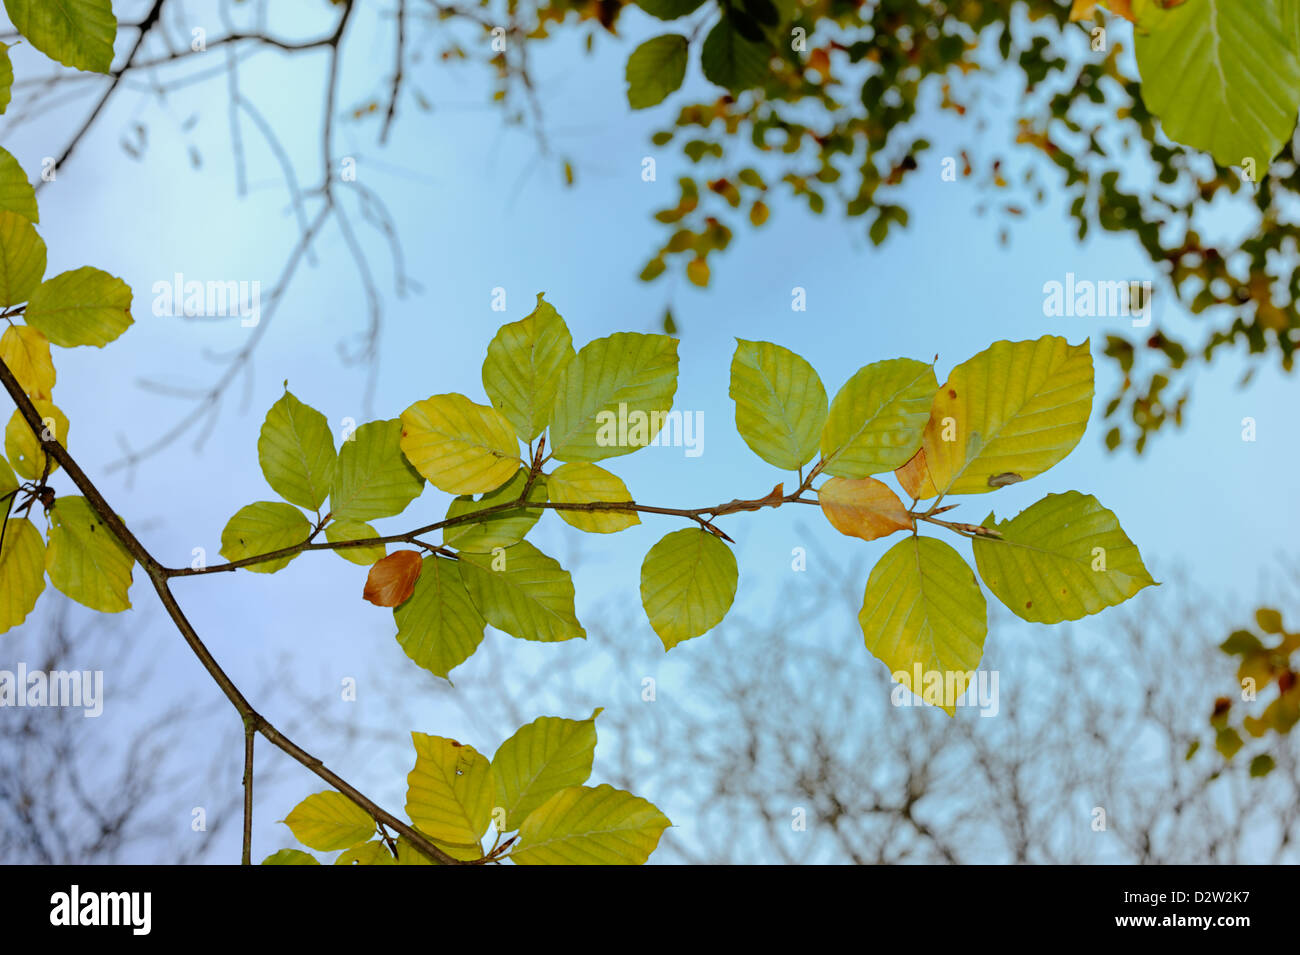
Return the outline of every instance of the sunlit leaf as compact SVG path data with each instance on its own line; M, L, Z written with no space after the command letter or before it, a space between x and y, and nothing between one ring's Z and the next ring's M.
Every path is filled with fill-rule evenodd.
M473 654L484 636L484 619L472 601L453 560L431 554L425 557L420 575L410 598L393 611L398 630L396 637L406 654L418 665L445 679L453 669Z
M13 25L35 48L63 65L85 71L108 73L112 65L117 24L110 0L4 0L5 9Z
M422 560L419 552L411 550L398 550L377 562L371 567L363 592L364 599L378 606L395 607L404 602L411 596L422 568Z
M412 732L416 755L415 766L408 775L406 811L413 824L432 839L455 846L470 847L477 844L488 827L492 806L493 784L489 761L472 747L447 738Z
M910 359L893 359L865 365L849 379L833 399L821 436L820 445L826 473L844 478L863 478L894 469L904 464L919 447L937 385L932 366Z
M310 522L298 509L284 502L258 502L241 508L227 523L221 535L221 555L229 561L236 561L300 544L306 541L311 532ZM245 569L258 573L273 573L285 567L297 554L252 564Z
M298 400L287 389L269 410L261 429L257 446L260 466L269 485L288 502L312 510L318 510L328 497L336 465L336 456L332 432L323 414Z
M0 552L0 634L22 623L34 607L45 585L44 546L40 533L29 519L10 516Z
M543 509L516 507L497 512L481 520L443 527L443 543L463 551L484 553L499 547L508 547L523 539L540 518ZM526 484L529 472L527 468L520 468L512 479L497 489L481 496L478 500L468 496L456 497L449 506L446 518L451 519L519 500ZM544 476L538 475L528 493L528 500L533 503L546 502L548 493L548 482Z
M376 833L375 821L362 809L340 792L327 790L308 797L292 810L284 820L300 843L319 851L332 851L350 848L367 841Z
M460 553L457 567L474 604L489 624L515 637L546 642L585 638L585 630L577 620L574 608L574 590L570 575L556 561L542 553L529 542L522 542L490 554Z
M494 490L510 478L520 466L517 436L509 420L493 407L476 404L461 394L442 394L414 403L401 414L401 449L413 466L436 487L451 494L473 494Z
M26 394L33 399L49 400L56 381L56 373L51 356L50 344L43 334L31 327L14 325L7 328L0 337L0 357L13 373Z
M358 521L345 519L332 521L325 528L325 539L332 543L343 541L375 538L379 536L376 530L368 524ZM372 546L360 546L334 549L334 553L353 563L368 567L386 556L386 547L381 544Z
M27 323L43 332L52 343L64 347L87 346L102 347L120 336L134 322L131 315L132 291L123 280L92 267L82 267L56 276L43 282L32 294L24 315Z
M315 857L301 850L286 848L269 855L262 861L261 865L318 865L321 863Z
M15 410L5 429L5 454L14 471L21 477L30 480L39 480L45 472L48 462L49 474L53 474L60 467L55 460L47 457L40 441L19 411ZM56 442L66 448L69 426L68 418L50 401L34 400L33 405L42 419L42 437Z
M622 480L610 472L594 464L579 462L561 465L547 477L547 484L551 502L565 504L618 503L631 502L631 496ZM557 513L567 523L581 530L592 533L614 533L640 523L639 517L634 511L557 509Z
M423 478L403 455L400 445L401 423L397 418L363 423L340 447L330 495L330 512L334 518L366 521L400 514L423 489Z
M45 565L51 583L68 597L92 609L107 613L118 612L130 608L128 593L132 580L133 559L125 547L94 511L85 498L77 496L59 496L48 513L49 523L49 538L45 556Z
M524 319L503 325L489 344L482 371L484 390L494 406L509 420L520 439L531 443L549 424L562 369L575 357L571 336L565 323L553 307L538 293L536 309Z
M668 651L685 640L701 635L720 623L732 605L738 584L738 569L735 556L722 540L705 531L689 528L669 533L650 549L642 564L640 590L642 603L650 623Z
M672 824L655 806L646 800L608 785L594 787L573 786L557 792L525 818L520 827L519 839L509 856L519 865L560 865L567 864L600 865L644 863L657 846L663 831Z
M922 687L914 685L917 666L923 676L934 673L947 683L951 675L972 673L979 665L987 629L986 602L970 568L954 548L932 537L909 537L894 545L878 562L869 576L859 620L868 650L895 675L904 675L914 692L921 696ZM937 704L951 715L955 714L955 700L944 699Z
M41 282L46 266L46 246L30 220L16 212L0 209L0 306L9 307L28 301Z
M831 478L818 489L818 501L828 521L841 533L870 541L904 529L911 530L914 524L904 505L887 485L872 478L856 479Z
M787 348L770 343L738 339L731 366L729 394L736 404L736 427L748 446L766 462L784 470L796 470L808 462L817 451L822 429L827 417L827 393L817 373L807 361Z
M1127 537L1114 514L1089 495L1070 491L1043 498L1010 520L997 523L992 513L982 525L1000 532L1001 539L978 537L972 543L979 575L994 594L1019 617L1042 624L1076 620L1123 602L1154 582L1144 566L1137 547Z
M0 147L0 209L13 212L34 223L40 222L35 191L26 174L15 157ZM0 82L3 81L3 70L8 61L7 53L0 53Z
M595 719L602 710L598 708L588 720L575 720L553 717L541 717L521 728L500 746L491 761L496 806L505 812L505 831L514 830L535 809L561 789L585 783L591 772L596 742Z

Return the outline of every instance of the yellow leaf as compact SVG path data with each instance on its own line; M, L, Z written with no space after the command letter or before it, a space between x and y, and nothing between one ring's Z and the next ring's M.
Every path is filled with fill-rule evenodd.
M831 478L818 489L818 497L821 508L830 523L843 534L870 541L900 531L914 528L914 521L895 493L883 483L871 478L855 479Z
M52 362L49 342L41 332L28 326L10 326L0 338L0 357L15 375L24 391L33 399L49 400L56 380L56 372Z
M406 811L413 824L433 840L464 848L477 846L489 823L492 809L493 785L489 761L472 747L450 739L414 732L412 736L416 752L416 762L408 777Z
M375 822L368 814L340 792L329 790L309 796L293 809L282 822L288 825L297 839L309 847L323 852L351 848L369 840L376 833Z
M909 461L895 470L895 475L903 489L914 499L919 501L936 496L938 492L935 487L927 465L924 448L920 448Z
M615 475L596 465L588 463L569 463L560 466L546 478L551 502L565 504L583 504L597 502L631 502L632 498L623 481ZM593 533L614 533L640 523L638 515L632 511L590 511L558 509L558 513L564 521L581 530Z
M28 519L10 517L0 552L0 634L21 623L33 609L44 586L44 546L40 533Z
M477 404L460 394L434 395L410 406L401 415L401 449L416 470L441 490L454 494L484 493L495 489L511 478L519 468L518 439L510 421L495 408Z
M19 476L31 480L39 480L43 475L46 465L46 455L39 440L19 411L15 410L5 430L5 454L14 470ZM69 423L62 412L49 401L34 400L33 404L43 420L42 436L47 440L54 440L66 448ZM49 463L49 473L54 473L59 466L51 459Z

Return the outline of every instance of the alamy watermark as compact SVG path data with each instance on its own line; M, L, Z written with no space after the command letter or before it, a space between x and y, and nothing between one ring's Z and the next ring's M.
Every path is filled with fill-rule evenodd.
M619 402L618 411L604 410L597 413L596 444L602 447L622 447L669 446L685 448L685 457L698 457L703 453L704 431L704 412L698 410L693 412L628 409L626 403Z
M83 717L92 718L101 716L103 708L103 671L34 670L29 672L25 663L19 662L15 671L0 670L0 707L78 707L84 709Z
M1130 317L1133 327L1145 327L1150 324L1152 316L1153 286L1152 281L1106 280L1096 281L1076 278L1075 273L1067 271L1064 282L1050 280L1043 285L1043 314L1047 317L1094 317L1101 318Z
M918 696L922 703L933 706L952 707L979 707L981 717L995 717L999 711L999 670L955 671L924 670L920 662L915 662L911 675L906 671L895 671L891 676L896 685L891 692L891 703L895 706L919 705L914 701Z
M177 272L170 281L160 280L151 287L154 295L152 310L156 317L240 317L242 327L256 327L260 322L261 283L256 280L203 281L193 280L186 281L183 274Z

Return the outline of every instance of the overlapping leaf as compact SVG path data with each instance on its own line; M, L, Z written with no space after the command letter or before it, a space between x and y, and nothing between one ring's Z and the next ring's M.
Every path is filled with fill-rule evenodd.
M463 551L485 553L499 547L508 547L523 539L541 517L542 509L535 507L513 507L491 514L481 520L446 526L442 532L444 544ZM529 472L527 468L520 468L507 483L476 500L468 496L456 497L449 507L445 518L452 519L519 500L526 485ZM546 477L538 475L529 489L528 498L529 503L546 502L548 494L548 482Z
M301 511L291 505L281 502L257 502L240 509L228 522L221 535L221 555L230 561L236 561L300 544L311 534L311 525ZM247 570L258 573L273 573L287 566L298 554L259 562L248 566Z
M501 744L491 762L496 806L505 811L505 831L516 829L521 822L559 790L584 783L590 777L597 739L594 721L601 711L597 709L588 720L575 720L553 717L541 717L523 727Z
M489 624L518 638L547 642L586 637L574 611L574 591L571 577L556 561L542 553L529 542L523 541L492 554L460 553L457 568L474 604Z
M26 394L33 399L49 400L56 381L56 373L51 356L50 344L43 334L31 327L11 325L0 336L0 357L13 373Z
M482 371L484 389L492 403L510 422L519 438L530 443L548 426L562 370L575 356L571 335L563 319L539 292L535 310L524 319L503 325L489 344Z
M519 839L510 856L516 865L555 864L607 865L616 864L643 864L655 849L663 832L671 823L655 806L646 800L608 785L594 787L574 786L559 791L529 815L520 826Z
M128 593L131 584L134 559L112 531L102 521L83 496L60 496L49 512L49 539L45 554L45 566L51 583L68 597L92 609L108 613L118 612L130 608Z
M34 189L16 158L6 150L0 147L0 210L12 211L33 223L39 223L38 208ZM0 72L8 59L7 53L0 53Z
M350 439L343 442L339 452L330 494L330 512L334 518L367 521L399 514L423 490L423 478L403 455L400 445L401 423L397 418L366 423L358 427Z
M44 546L40 533L29 519L10 516L0 550L0 634L22 623L35 606L45 583L44 558Z
M48 459L41 442L18 410L14 411L5 429L5 454L14 471L21 477L30 480L39 480L46 472L47 463L50 475L60 467L52 457ZM34 400L33 405L42 419L42 437L56 442L66 448L69 428L68 418L50 401Z
M517 436L509 420L493 407L476 404L461 394L436 395L412 405L401 414L401 450L418 472L440 489L453 494L473 494L494 490L510 478L520 466Z
M471 656L484 637L484 618L475 606L453 561L447 558L431 555L424 558L422 569L411 597L393 611L398 629L397 640L409 657L418 665L440 677L447 678L450 671Z
M416 762L408 777L406 812L414 825L436 842L464 848L476 846L488 827L492 808L493 782L488 760L472 747L447 738L414 732L412 736L416 754Z
M579 462L561 465L546 478L551 501L562 504L623 503L633 501L622 479L594 464ZM614 533L640 523L639 517L635 511L560 509L556 511L565 522L581 530L592 533Z
M818 500L821 508L830 523L841 533L870 541L914 526L913 520L895 493L886 485L872 478L856 479L831 478L818 489Z
M0 306L8 307L29 301L45 273L47 253L45 244L29 219L19 213L0 209Z
M862 368L847 381L832 401L821 436L821 450L827 474L846 478L863 478L897 468L906 462L919 447L937 385L932 366L910 359L893 359L872 363Z

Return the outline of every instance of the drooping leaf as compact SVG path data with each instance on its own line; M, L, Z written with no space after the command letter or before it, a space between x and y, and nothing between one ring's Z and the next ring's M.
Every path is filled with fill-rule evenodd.
M261 865L320 865L319 860L310 854L297 849L286 848L269 855L262 861Z
M489 825L492 806L493 785L489 761L472 747L447 738L412 732L416 756L415 766L408 775L406 811L413 824L432 839L452 846L471 847L476 846Z
M650 623L668 651L684 640L701 635L720 623L732 605L738 583L738 569L735 556L722 540L703 530L689 528L670 533L654 545L647 554L642 566L640 588L642 603Z
M236 561L296 545L305 541L311 533L311 525L300 510L284 502L256 502L240 509L224 527L221 537L221 555L229 561ZM244 569L258 573L273 573L287 566L298 554L255 563Z
M1079 619L1123 602L1154 582L1144 566L1137 547L1126 536L1114 514L1089 495L1071 491L1046 496L1009 521L997 522L991 513L983 525L1001 533L1001 539L978 537L972 543L979 575L994 594L1019 617L1043 624Z
M665 34L647 40L638 46L629 57L625 71L628 102L632 109L642 109L657 105L682 85L688 60L688 39L678 34Z
M548 489L551 501L564 504L614 503L631 502L631 496L622 480L610 472L593 464L580 462L560 465L548 477ZM591 511L560 509L556 512L567 523L581 530L592 533L614 533L640 523L639 517L635 511L595 510Z
M361 865L365 866L374 865L396 865L397 861L385 843L381 840L376 839L345 851L335 860L335 865Z
M422 569L422 559L419 552L411 550L399 550L377 562L371 567L363 592L364 599L378 606L395 607L406 601L412 594Z
M398 853L397 866L426 866L438 864L413 847L405 837L399 837L397 843Z
M670 20L679 18L688 14L699 8L705 0L637 0L636 5L652 16L662 20Z
M0 115L4 114L11 100L14 77L12 63L8 53L10 44L0 43ZM3 192L3 184L0 184L0 192ZM0 180L4 173L0 172Z
M416 664L445 679L453 669L474 653L483 638L485 621L472 601L453 560L431 554L423 559L423 567L410 599L394 609L394 618L398 628L397 639L405 652Z
M110 0L3 0L6 11L15 28L40 51L63 65L90 72L108 73L112 65L117 24Z
M375 834L376 826L372 818L345 795L337 791L327 790L307 797L282 820L291 830L298 841L310 848L320 851L332 851L351 848L367 841Z
M118 612L130 608L128 593L131 584L134 560L125 547L94 511L85 498L78 496L59 496L49 512L49 538L45 556L45 566L51 583L68 597L92 609L108 613Z
M0 306L9 307L28 301L41 282L46 266L46 246L30 220L16 212L0 209Z
M549 424L561 372L575 356L571 335L563 319L539 292L535 310L524 319L503 325L489 344L482 371L484 389L492 403L509 421L520 439L531 443Z
M1165 134L1175 141L1210 153L1222 166L1242 165L1251 159L1259 166L1259 176L1292 135L1300 102L1300 57L1292 42L1293 23L1284 23L1277 2L1235 2L1231 0L1196 0L1165 9L1155 8L1142 15L1142 29L1136 31L1135 48L1144 102L1160 119Z
M134 321L131 315L132 293L130 287L121 279L93 267L83 267L63 273L45 281L33 292L24 316L27 323L43 332L52 343L64 347L87 346L102 347L120 336Z
M724 16L713 27L706 38L701 53L701 63L705 77L710 81L735 93L763 84L769 74L770 48L764 43L745 38L738 32L732 19Z
M736 404L736 427L748 446L766 462L784 470L797 470L809 461L816 452L828 412L826 391L817 373L806 360L784 347L770 343L737 339L737 346L732 360L729 394Z
M643 864L656 848L663 831L672 824L655 806L646 800L608 785L594 787L574 786L559 791L526 817L520 827L519 839L509 856L517 865L581 864L586 865Z
M336 464L336 455L332 432L324 415L300 401L286 389L285 393L273 404L264 421L258 440L259 463L269 485L288 502L310 510L318 510L329 495Z
M4 458L0 456L0 522L10 512L15 501L15 492L18 487L18 479Z
M368 524L355 520L346 519L331 521L325 528L325 539L332 543L343 541L375 538L379 536L376 530ZM386 547L381 544L371 546L363 546L335 549L334 553L353 563L368 567L386 556Z
M14 471L21 477L30 480L40 480L47 465L47 456L41 444L19 411L15 410L5 429L5 454ZM42 436L59 444L66 448L69 426L67 417L51 401L33 400L33 404L43 421ZM48 462L50 475L59 469L59 464L51 457Z
M9 326L0 337L0 357L13 373L26 394L33 399L49 400L56 381L56 373L51 357L50 344L43 334L30 326Z
M841 533L870 541L893 533L899 530L911 530L915 524L903 504L888 486L872 478L856 479L831 478L818 489L818 501L829 522Z
M1009 479L1025 480L1042 473L1066 457L1082 437L1090 415L1093 395L1093 367L1087 341L1073 347L1062 337L1046 336L1034 341L1000 341L954 368L935 398L924 434L925 459L935 487L943 494L988 493Z
M987 629L986 602L969 566L950 545L931 537L909 537L894 545L873 568L866 587L859 620L868 650L895 674L905 674L912 691L921 696L922 687L915 685L915 668L919 664L923 678L937 672L947 685L951 675L972 673L979 665ZM950 716L955 714L955 700L946 698L938 703Z
M507 509L490 515L481 520L443 527L443 543L463 551L486 553L498 547L508 547L523 539L540 518L543 509L535 507ZM506 484L476 500L469 496L456 497L449 506L446 518L451 519L519 500L527 483L529 469L521 467ZM546 502L548 493L548 483L544 476L538 475L529 489L528 501L532 503Z
M894 469L905 463L918 448L937 386L932 366L910 359L893 359L865 365L849 379L832 400L819 443L826 473L843 478L862 478Z
M0 147L0 210L12 211L33 223L39 223L39 215L35 191L18 161L6 150ZM8 59L6 53L0 53L0 73Z
M401 449L413 466L436 487L453 494L472 494L495 490L510 478L520 466L518 440L510 421L493 407L476 404L461 394L434 395L410 406L401 415Z
M554 560L541 552L526 540L491 554L460 553L457 568L474 604L490 625L518 638L548 642L585 638L585 630L577 620L574 608L574 590L570 575Z
M664 335L617 333L586 344L562 372L550 429L552 454L559 460L589 462L632 452L650 442L663 426L676 391L678 366L677 340Z
M936 496L938 492L935 487L927 465L923 446L903 465L895 470L895 475L901 486L908 495L918 501Z
M591 772L597 738L594 720L602 710L598 707L588 720L573 720L555 717L541 717L521 728L500 746L491 761L496 806L505 811L505 831L513 831L533 811L561 789L585 783Z
M44 545L40 533L29 519L10 516L0 551L0 634L22 623L35 606L45 583L44 560Z
M423 478L404 456L400 447L401 423L397 418L366 423L357 428L349 440L343 441L339 452L330 495L330 512L334 518L367 521L399 514L421 493L424 483Z

